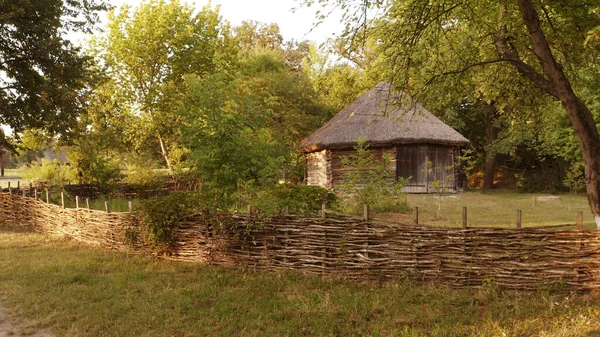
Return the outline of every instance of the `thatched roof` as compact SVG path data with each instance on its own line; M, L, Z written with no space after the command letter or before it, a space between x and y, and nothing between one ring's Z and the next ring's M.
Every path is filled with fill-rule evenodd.
M366 138L371 146L380 146L416 143L425 143L455 145L466 145L470 142L459 133L433 115L419 104L414 103L406 94L400 94L391 90L391 85L382 82L374 88L362 95L315 132L300 143L299 152L311 152L335 148L347 148L355 146L358 138Z

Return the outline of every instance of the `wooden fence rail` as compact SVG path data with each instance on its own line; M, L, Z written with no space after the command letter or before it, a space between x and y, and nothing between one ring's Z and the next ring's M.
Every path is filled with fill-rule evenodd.
M567 289L588 290L600 288L600 232L580 230L558 230L523 228L504 229L498 228L452 228L418 225L387 224L374 221L367 221L362 217L347 216L326 212L326 216L308 217L285 214L268 217L258 214L194 214L181 223L175 234L175 241L168 249L150 244L145 240L144 231L138 227L129 212L111 212L90 210L86 208L67 209L32 198L24 198L16 194L0 193L0 222L51 235L66 236L84 243L136 254L159 256L167 259L223 265L241 265L263 270L278 270L295 269L311 274L332 275L355 279L393 280L408 277L429 282L442 282L458 287L475 287L491 283L505 288L534 290L543 287L559 287ZM130 235L138 232L137 240Z

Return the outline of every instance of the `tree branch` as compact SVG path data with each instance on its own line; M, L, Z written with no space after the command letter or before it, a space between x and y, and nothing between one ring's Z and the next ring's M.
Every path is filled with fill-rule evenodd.
M500 10L498 24L498 35L496 39L496 48L501 58L511 63L517 70L520 73L536 84L542 90L553 97L560 98L558 91L552 82L534 69L533 67L521 60L516 52L508 46L506 25L503 22L506 11L506 4L500 4Z

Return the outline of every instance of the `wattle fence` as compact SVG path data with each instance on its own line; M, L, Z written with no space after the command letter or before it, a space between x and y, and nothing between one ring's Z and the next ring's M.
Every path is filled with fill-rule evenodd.
M357 279L394 280L405 278L449 284L456 287L476 287L486 284L494 284L504 288L533 290L546 287L579 290L591 290L600 288L600 231L573 230L476 228L465 229L418 225L393 225L366 221L357 217L328 214L327 218L290 215L269 216L242 214L194 214L180 224L173 244L167 248L145 242L143 233L130 213L111 213L86 209L67 209L32 198L0 193L0 223L25 228L36 232L65 237L88 244L135 254L163 257L167 259L219 265L236 265L262 270L297 270L305 273ZM137 239L130 234L139 230Z

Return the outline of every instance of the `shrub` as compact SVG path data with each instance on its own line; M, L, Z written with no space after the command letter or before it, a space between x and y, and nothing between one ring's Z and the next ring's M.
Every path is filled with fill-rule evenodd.
M339 210L339 200L336 195L326 189L316 186L296 185L287 183L285 184L278 184L259 190L252 186L247 184L242 184L236 194L237 204L238 209L242 208L249 204L257 208L262 212L272 214L281 212L287 207L291 213L297 214L312 215L319 214L323 203L326 203L328 209L335 210Z
M147 231L149 240L157 244L171 245L173 241L175 232L184 220L188 218L195 211L199 209L200 203L197 193L185 192L174 192L168 196L162 197L156 197L143 201L138 209L134 213L133 218L140 221L139 226ZM135 234L130 228L126 232L126 238L130 241L135 238Z
M30 181L43 181L52 186L64 186L68 180L74 180L76 176L75 171L69 164L63 163L58 160L51 161L43 158L41 163L32 163L23 170L23 178L24 178Z

